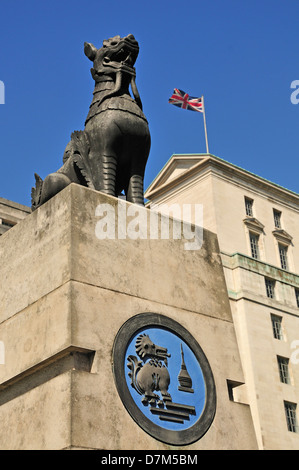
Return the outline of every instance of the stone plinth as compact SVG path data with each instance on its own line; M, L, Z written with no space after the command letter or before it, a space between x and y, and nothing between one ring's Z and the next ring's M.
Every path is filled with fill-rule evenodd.
M150 436L132 418L121 401L114 380L112 358L115 337L124 323L140 313L153 312L166 316L179 323L192 334L208 358L214 377L217 395L216 413L210 428L203 437L182 449L255 449L256 444L249 406L232 400L231 386L244 383L216 235L203 231L203 246L197 250L185 250L185 239L151 239L148 226L141 239L134 240L120 232L121 239L100 239L103 218L100 209L115 209L117 233L118 199L72 184L3 235L0 240L1 263L0 268L1 289L0 296L0 339L5 349L5 360L0 366L0 413L1 427L6 430L0 434L0 449L57 449L164 450L172 447ZM123 201L121 218L132 205ZM128 227L135 219L131 217L124 219Z

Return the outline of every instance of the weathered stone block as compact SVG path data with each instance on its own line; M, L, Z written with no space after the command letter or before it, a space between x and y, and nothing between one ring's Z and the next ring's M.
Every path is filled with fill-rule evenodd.
M216 236L204 230L202 248L193 251L184 249L185 239L151 239L148 225L143 239L98 239L97 224L104 216L100 217L98 207L104 204L115 209L115 227L118 227L118 199L77 185L70 185L1 237L0 242L1 265L0 320L0 339L5 346L5 363L0 365L0 420L8 431L0 435L0 449L61 449L82 448L115 450L138 449L168 449L172 447L147 434L132 418L121 401L114 381L112 357L115 338L122 325L131 318L141 313L152 312L171 318L188 330L200 345L207 357L214 375L217 397L216 414L211 426L203 437L183 449L254 449L256 445L249 407L230 400L227 384L240 384L244 382ZM122 210L138 210L137 206L122 201ZM134 219L132 215L125 220L127 229ZM171 225L180 223L171 219Z

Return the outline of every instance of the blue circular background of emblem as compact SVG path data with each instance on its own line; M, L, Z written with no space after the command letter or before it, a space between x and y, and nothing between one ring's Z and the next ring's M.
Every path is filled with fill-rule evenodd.
M146 417L154 423L162 428L181 431L194 425L203 411L206 398L206 389L203 374L199 363L191 349L182 339L172 332L160 327L148 327L137 332L132 338L128 345L126 352L124 366L127 385L136 404ZM135 347L136 341L140 334L148 335L151 341L157 345L164 347L171 356L167 359L167 367L170 378L170 382L168 390L174 403L177 403L182 406L178 413L173 413L178 415L178 420L171 415L168 421L164 416L162 421L159 412L159 407L155 406L153 410L157 413L152 412L153 407L142 403L142 397L131 384L131 380L129 376L128 360L128 356L137 356ZM184 355L184 361L189 375L192 381L192 388L193 392L179 390L179 386L178 377L180 373L182 360L181 347ZM194 413L184 413L184 404L195 409ZM184 422L177 422L180 418L180 414L186 418L180 420ZM155 392L160 397L161 393Z
M213 374L208 361L202 349L192 335L179 323L166 316L154 313L139 313L125 322L117 333L113 348L113 371L116 387L123 404L131 416L142 429L156 439L171 445L182 446L190 444L198 440L207 432L213 421L216 411L216 391ZM148 377L155 377L161 384L167 375L164 369L163 374L157 373L155 369L146 372L147 363L153 358L148 355L143 356L140 348L141 342L139 335L148 335L151 342L156 345L160 355L160 367L165 365L168 371L170 381L163 393L162 386L154 387L154 398L150 393L144 393L146 381L151 384ZM182 367L182 357L184 361L184 368L189 374L180 374ZM165 356L170 355L165 364ZM178 375L180 375L180 380L178 385ZM139 341L137 349L135 343ZM166 398L169 392L171 397Z

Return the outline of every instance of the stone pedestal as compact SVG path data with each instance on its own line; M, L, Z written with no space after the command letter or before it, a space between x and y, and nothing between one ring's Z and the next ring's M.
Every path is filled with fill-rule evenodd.
M143 429L127 410L119 394L114 374L113 354L116 336L125 323L133 317L147 312L161 315L177 322L190 333L202 349L209 362L214 378L217 401L215 415L207 432L193 443L176 448L187 450L214 449L256 449L256 444L249 406L233 400L233 386L244 382L216 236L204 230L202 247L197 250L187 250L184 239L161 239L150 235L150 228L142 232L142 239L132 240L133 204L121 202L122 213L118 212L118 199L72 184L3 235L0 239L0 276L1 282L0 305L0 340L3 347L0 369L0 449L63 449L158 450L173 449L172 445L155 438ZM115 229L120 237L111 238L112 226L107 222L115 209ZM124 232L124 221L130 229L129 238ZM108 231L104 239L105 220Z

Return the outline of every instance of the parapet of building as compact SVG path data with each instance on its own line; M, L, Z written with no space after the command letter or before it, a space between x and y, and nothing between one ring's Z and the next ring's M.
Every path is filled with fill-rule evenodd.
M12 227L17 224L20 220L24 219L27 215L31 213L31 209L26 206L0 197L0 236Z

